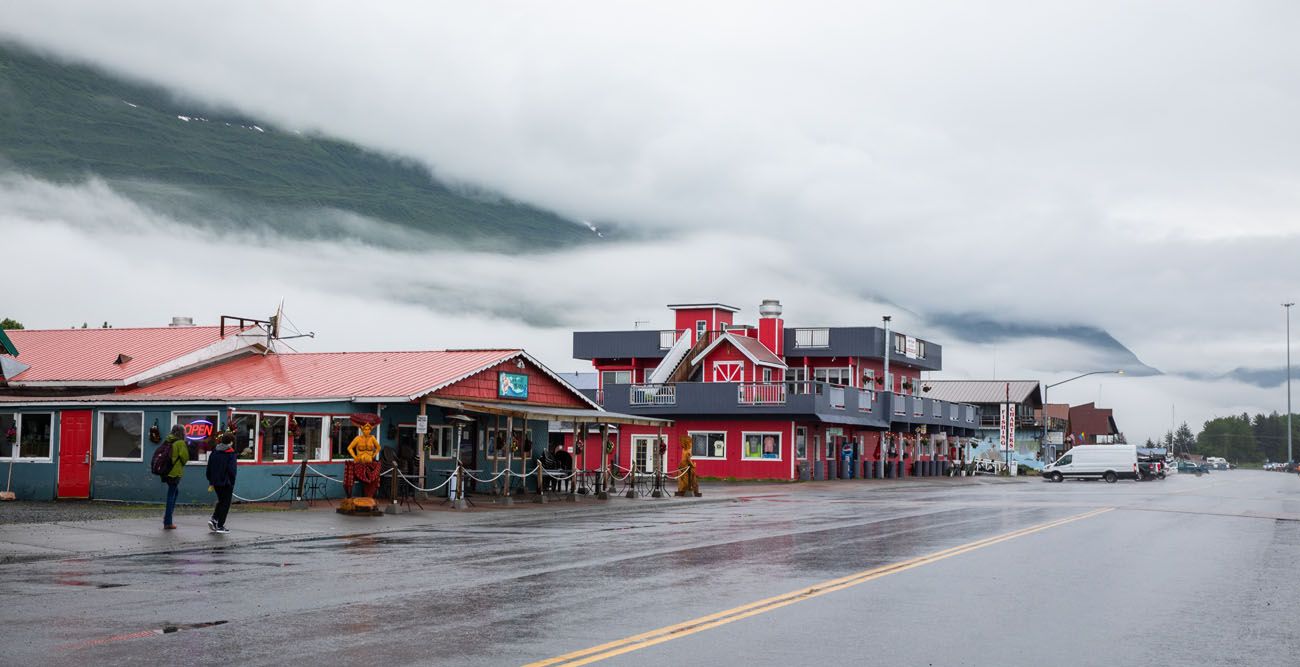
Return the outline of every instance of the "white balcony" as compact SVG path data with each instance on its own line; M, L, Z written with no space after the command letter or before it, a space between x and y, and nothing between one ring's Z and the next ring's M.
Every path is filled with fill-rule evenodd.
M666 384L635 384L629 386L629 405L636 406L675 406L677 402L676 385Z
M760 406L781 405L786 405L786 383L739 383L737 387L737 400L740 405Z

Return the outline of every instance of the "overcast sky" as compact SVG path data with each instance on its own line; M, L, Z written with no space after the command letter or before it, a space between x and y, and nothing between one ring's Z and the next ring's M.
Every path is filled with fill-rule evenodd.
M266 310L264 292L287 297L302 326L330 334L328 347L437 347L494 343L528 346L558 369L571 369L567 331L578 328L626 328L639 318L668 324L664 302L717 299L753 310L761 297L782 298L793 323L871 324L888 310L923 329L927 315L977 313L1017 322L1090 325L1110 332L1147 363L1169 373L1283 365L1283 302L1300 292L1300 39L1300 5L1290 2L517 3L21 2L0 1L0 34L298 130L320 132L422 160L442 178L486 187L575 218L673 232L671 240L519 259L426 250L386 255L329 245L275 261L253 261L277 249L226 237L201 241L242 250L228 272L194 269L178 282L149 285L147 265L125 256L107 266L92 259L125 223L161 252L201 232L176 230L185 223L138 208L101 183L56 186L10 174L0 181L0 230L69 256L84 252L90 281L55 276L39 252L17 258L27 293L62 297L17 304L36 323L62 327L73 311L145 325L181 312L206 320L231 305ZM1052 398L1116 406L1121 427L1142 438L1167 427L1171 405L1194 426L1214 413L1283 409L1283 391L1165 377L1074 382ZM950 376L1027 376L1052 381L1095 368L1087 350L1043 340L981 347L942 340ZM351 322L358 312L369 314L372 331Z

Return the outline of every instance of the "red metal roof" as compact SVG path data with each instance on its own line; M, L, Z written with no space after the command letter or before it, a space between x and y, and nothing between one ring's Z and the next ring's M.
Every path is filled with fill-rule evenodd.
M306 353L255 355L235 360L125 392L130 397L152 396L178 398L340 398L363 397L411 397L442 387L521 354L522 350L450 350L446 351Z
M7 380L11 382L102 382L121 381L148 371L153 368L221 341L219 327L108 328L53 330L10 330L6 332L21 353L17 360L31 367ZM125 355L131 359L118 364L119 355ZM227 339L235 334L234 330L227 328Z

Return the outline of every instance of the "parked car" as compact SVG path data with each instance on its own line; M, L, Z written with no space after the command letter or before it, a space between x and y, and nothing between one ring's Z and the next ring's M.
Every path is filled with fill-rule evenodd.
M1223 457L1209 457L1207 456L1205 460L1206 462L1206 466L1215 470L1226 470L1230 469L1229 463Z
M1185 473L1190 473L1199 476L1210 472L1209 468L1203 464L1197 464L1187 460L1180 460L1177 466L1177 470L1180 474Z
M1103 479L1110 484L1120 479L1137 479L1139 474L1136 447L1132 445L1080 445L1072 448L1055 462L1045 466L1042 473L1045 480L1059 482L1068 477L1083 479Z
M1166 478L1166 465L1165 461L1167 453L1166 448L1140 448L1136 449L1139 481L1157 479L1162 480Z

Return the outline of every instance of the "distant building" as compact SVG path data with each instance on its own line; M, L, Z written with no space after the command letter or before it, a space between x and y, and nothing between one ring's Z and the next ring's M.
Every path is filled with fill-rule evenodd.
M976 454L996 459L1006 454L1001 445L1004 406L1009 406L1009 424L1013 426L1015 449L1017 457L1027 462L1040 459L1041 424L1038 419L1042 406L1040 382L1032 380L931 380L920 383L925 395L943 400L977 405L981 414L976 434L979 443L976 447Z
M670 430L625 425L611 456L620 466L641 472L676 468L681 439L689 438L699 474L705 477L791 479L940 474L959 444L974 433L980 417L975 407L964 402L938 399L923 392L922 372L942 369L942 346L908 334L871 326L836 327L814 326L785 327L780 303L772 299L761 304L755 324L737 321L738 308L718 303L670 304L675 320L673 329L574 332L574 357L591 361L598 375L597 401L611 411L672 419L676 424ZM578 459L583 467L596 467L599 448L587 444Z
M1097 408L1094 403L1090 403L1070 407L1069 412L1069 430L1074 445L1085 444L1115 444L1120 432L1114 419L1112 409Z

